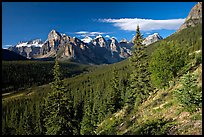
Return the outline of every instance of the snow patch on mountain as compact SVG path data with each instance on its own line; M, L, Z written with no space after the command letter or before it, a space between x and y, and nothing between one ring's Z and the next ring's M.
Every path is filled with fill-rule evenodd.
M145 44L146 46L151 44L162 39L164 39L158 34L160 33L155 33L151 35L148 36L148 38L147 36L143 42L144 46Z
M103 35L98 35L98 37L97 35L95 39L103 37L101 36Z
M43 41L42 43L41 39L36 39L34 40L25 42L21 42L16 45L17 48L22 47L42 47L43 45Z
M90 43L92 39L92 38L88 36L87 36L84 38L80 40L83 41L85 43Z

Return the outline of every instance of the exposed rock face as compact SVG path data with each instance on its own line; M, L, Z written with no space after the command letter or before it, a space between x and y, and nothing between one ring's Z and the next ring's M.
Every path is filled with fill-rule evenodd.
M164 39L157 33L153 33L155 34L150 35L144 39L143 44L146 45L146 46L151 44L162 39Z
M118 52L120 49L118 45L118 41L114 38L110 38L107 43L108 43L108 49L113 52Z
M181 26L178 31L182 30L189 27L193 27L198 24L201 23L202 23L202 2L198 2L191 10L189 14L186 18L185 21Z
M61 39L62 41L62 37L57 31L53 30L48 34L48 38L44 45L42 46L41 51L40 50L41 55L47 54L49 52L54 51L56 50L58 45L62 42Z
M51 50L55 50L56 46L60 44L61 36L59 33L54 30L52 30L48 35L48 39L50 47L51 47Z

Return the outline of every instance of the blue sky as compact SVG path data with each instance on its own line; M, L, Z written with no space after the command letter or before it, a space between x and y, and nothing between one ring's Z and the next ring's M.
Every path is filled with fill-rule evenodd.
M100 34L105 37L116 37L119 42L122 38L126 38L127 40L131 40L134 35L137 24L140 25L142 34L146 37L148 35L157 32L164 38L170 35L175 32L178 28L184 21L191 9L197 2L2 2L2 44L3 48L16 44L20 41L27 41L32 39L41 38L44 42L47 38L48 33L53 29L57 30L58 32L66 34L73 37L77 37L81 39L85 36L89 36L93 38L97 35Z

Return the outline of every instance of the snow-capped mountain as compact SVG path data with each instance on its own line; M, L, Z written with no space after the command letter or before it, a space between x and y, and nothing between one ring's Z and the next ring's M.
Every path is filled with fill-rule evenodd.
M95 37L91 42L94 46L100 47L104 47L107 48L108 46L106 45L108 45L106 40L105 39L102 35L99 35Z
M41 39L37 39L29 41L25 42L22 42L18 43L15 47L19 48L20 47L33 47L31 46L36 47L42 47L43 45L43 41L42 43Z
M87 36L84 38L80 40L83 41L85 43L90 43L92 39L92 38L88 36Z
M143 44L146 45L146 46L151 44L162 39L164 39L158 34L160 33L155 33L151 35L150 35L144 39Z

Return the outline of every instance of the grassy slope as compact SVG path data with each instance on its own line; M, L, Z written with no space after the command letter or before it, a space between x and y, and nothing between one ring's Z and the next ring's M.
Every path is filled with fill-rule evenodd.
M139 125L146 123L149 121L156 121L161 118L166 120L170 120L173 125L168 134L192 134L190 135L202 134L202 111L201 109L198 111L191 114L183 109L176 99L174 98L173 91L179 87L180 83L177 81L174 86L172 86L165 90L155 90L155 92L151 95L150 95L148 99L139 106L137 111L132 110L131 113L127 112L127 106L126 106L122 109L114 114L109 118L105 120L101 123L98 126L97 130L97 134L110 134L110 132L107 132L108 128L113 127L117 130L115 132L111 131L112 133L120 135L124 135L125 134L130 135L137 134L136 129L137 129ZM202 85L202 64L199 65L195 67L198 68L192 73L198 73L199 75L198 82L199 80L199 85L203 86Z

